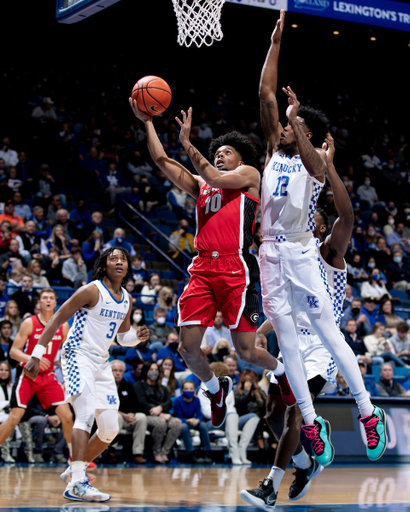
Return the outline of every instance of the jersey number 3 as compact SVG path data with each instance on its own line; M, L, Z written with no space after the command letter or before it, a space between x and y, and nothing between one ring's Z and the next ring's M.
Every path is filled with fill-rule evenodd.
M287 192L286 188L289 183L289 177L285 176L279 176L277 186L275 192L274 191L273 196L278 197L287 196Z
M115 331L116 325L116 323L115 322L111 322L109 325L110 329L110 332L105 336L109 339L111 339L113 336Z
M211 212L215 213L219 211L222 205L222 197L220 193L216 193L210 197L208 196L207 202L206 200L205 214L208 214L210 210Z

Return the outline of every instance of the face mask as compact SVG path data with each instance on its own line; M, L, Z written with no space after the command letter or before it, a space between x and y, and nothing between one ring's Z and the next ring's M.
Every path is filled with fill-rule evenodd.
M365 186L370 186L370 182L371 184L370 180L365 180L364 182Z
M201 126L202 129L206 129L207 128L207 124L206 123L202 123Z
M165 299L165 303L168 305L170 305L172 302L172 297L168 297Z
M181 155L180 157L181 161L185 162L186 161L188 160L188 156L186 155Z
M373 230L369 230L368 233L368 235L372 237L373 236L375 235L375 231Z
M393 205L392 205L388 207L389 212L390 211L394 211L395 210L395 206Z
M394 170L394 165L389 165L388 168L390 170Z
M124 242L124 238L122 237L116 237L115 239L115 243L120 244L122 244Z
M360 312L360 308L352 308L351 310L353 315L355 316L359 314Z
M148 379L154 382L158 379L159 375L159 372L156 370L149 370L147 374Z
M372 223L377 223L378 222L378 218L376 217L372 217L371 220Z
M372 269L375 268L376 264L375 266L375 263L370 263L369 262L368 267Z
M406 215L410 213L410 208L405 208L404 211L405 214L406 212Z
M393 260L395 263L401 263L402 259L401 257L394 257Z
M158 325L164 325L166 320L166 318L162 316L158 318L157 317L156 321Z
M388 219L388 224L393 225L394 225L395 220L393 219Z
M377 281L378 280L380 279L380 275L378 274L372 274L371 277L372 279Z
M184 398L190 399L194 397L195 392L193 391L183 391L182 394Z
M227 348L222 348L218 350L217 354L220 360L224 359L222 358L229 354L229 349Z
M169 345L170 349L175 352L177 351L179 343L180 342L176 341L174 342L170 342Z
M142 315L138 313L135 313L133 316L133 321L138 324L142 319Z

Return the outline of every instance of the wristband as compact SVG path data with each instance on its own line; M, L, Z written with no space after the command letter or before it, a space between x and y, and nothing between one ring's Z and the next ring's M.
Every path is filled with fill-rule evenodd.
M34 349L31 355L31 357L34 357L40 359L42 358L46 351L46 347L41 345L37 344Z

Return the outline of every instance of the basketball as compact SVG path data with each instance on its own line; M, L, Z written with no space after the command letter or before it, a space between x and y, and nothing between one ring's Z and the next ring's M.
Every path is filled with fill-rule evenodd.
M139 110L151 116L155 116L163 113L168 107L172 98L171 90L168 84L162 78L154 76L147 76L140 79L134 86L132 92L132 99L136 100Z

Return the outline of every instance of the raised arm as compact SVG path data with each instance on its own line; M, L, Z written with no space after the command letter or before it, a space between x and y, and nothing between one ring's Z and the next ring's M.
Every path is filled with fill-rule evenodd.
M354 211L348 194L346 188L338 175L333 163L335 149L333 137L328 132L325 142L324 147L327 143L327 176L333 191L335 206L338 213L338 217L333 226L331 234L327 237L324 243L321 247L321 254L328 263L337 268L343 269L345 265L343 259L351 238L354 222Z
M174 184L194 198L198 199L200 185L202 179L193 175L183 166L178 162L168 157L159 139L153 124L151 117L143 113L138 109L136 101L129 98L129 102L132 109L137 118L144 122L146 130L148 147L151 157L155 163Z
M191 160L196 170L209 186L216 188L239 189L257 188L256 197L259 191L260 175L256 168L244 164L239 166L236 170L228 171L220 171L209 162L192 144L189 139L192 119L192 107L190 107L187 113L181 110L182 120L175 118L181 128L180 135L180 140L184 148Z
M269 160L274 152L279 141L280 131L278 107L276 97L279 53L285 18L285 11L281 9L279 18L271 37L271 44L267 54L261 75L259 87L260 111L262 128L267 142L267 160Z
M315 149L310 141L311 136L311 132L308 131L306 125L303 120L297 115L300 107L300 103L298 100L296 95L290 87L281 89L288 95L289 106L286 112L290 124L293 130L295 136L298 149L301 159L306 169L310 175L323 182L324 180L324 176L327 170L327 159L325 151L321 149Z

